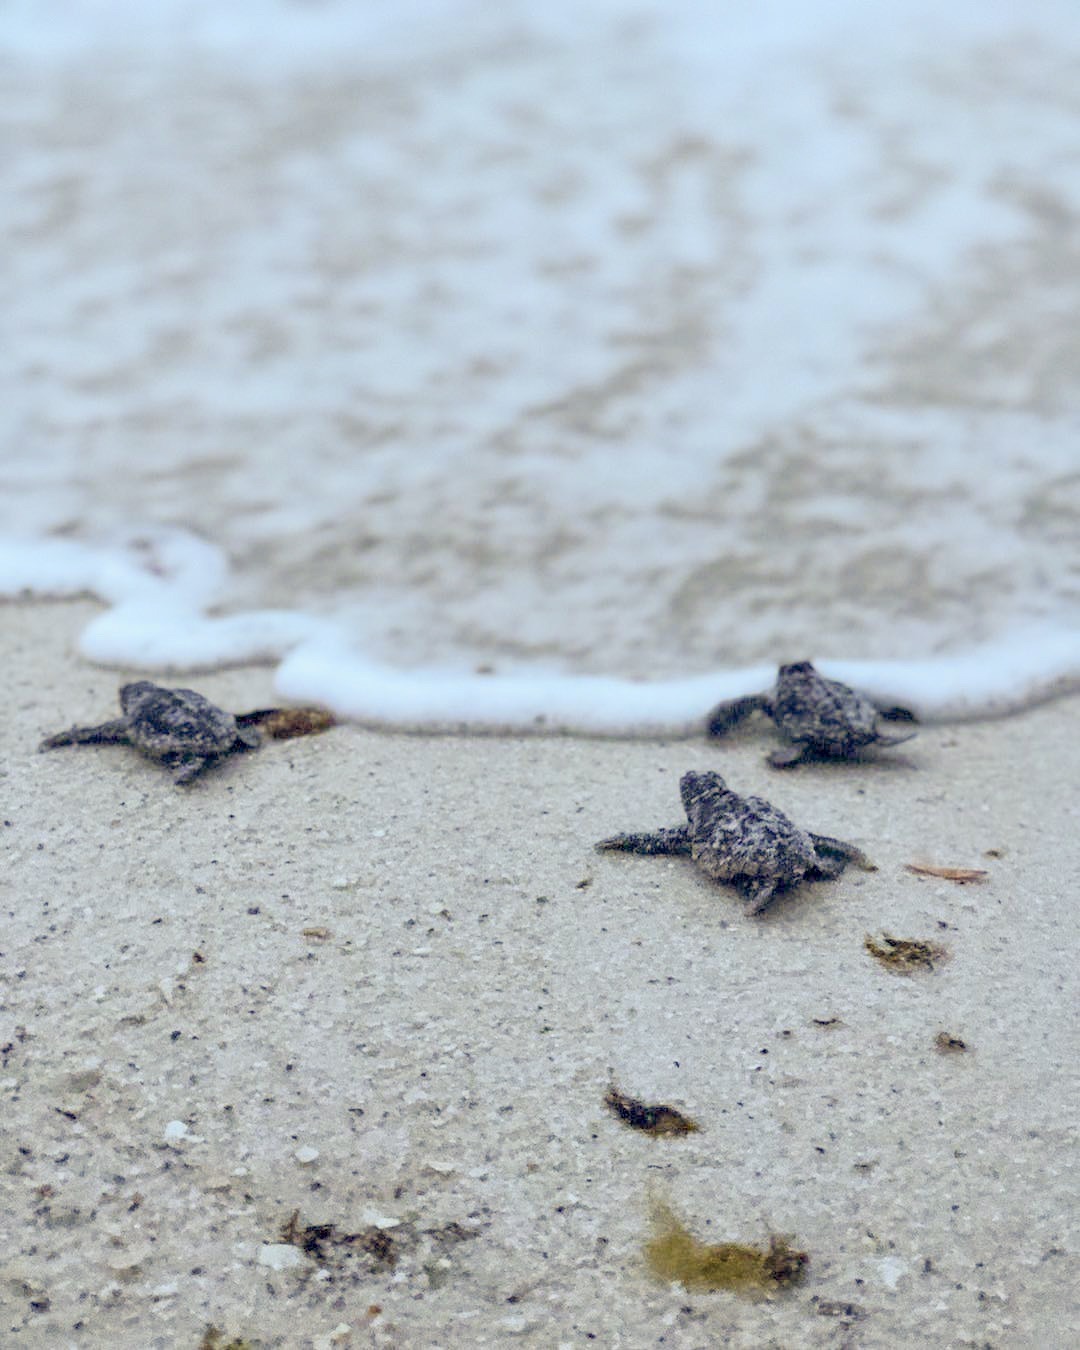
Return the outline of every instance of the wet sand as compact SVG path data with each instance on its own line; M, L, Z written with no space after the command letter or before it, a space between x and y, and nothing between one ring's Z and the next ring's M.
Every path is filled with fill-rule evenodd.
M0 252L17 260L3 306L11 358L0 367L0 422L12 463L0 465L0 534L108 547L173 526L190 529L229 561L214 601L229 613L270 607L335 621L350 646L391 665L494 665L659 679L784 659L876 660L962 654L1034 621L1070 635L1080 599L1080 481L1076 478L1080 291L1075 111L1080 25L1059 0L1033 0L1019 21L1005 4L905 0L883 17L852 0L741 5L415 1L395 6L260 0L229 8L199 0L40 0L6 6L0 40L10 150L0 207ZM119 636L132 660L149 642L145 613ZM250 645L277 628L267 616L247 623ZM174 603L170 631L197 625ZM3 58L21 31L30 52Z
M1069 1172L1076 1076L1074 916L1077 843L1075 699L1002 721L933 728L871 765L767 769L768 729L749 727L728 744L380 735L349 725L232 760L186 791L127 749L110 747L35 752L42 734L111 715L124 673L93 668L73 652L90 603L3 605L0 620L9 702L5 720L0 1049L6 1166L0 1172L0 1311L11 1345L196 1347L209 1326L261 1346L948 1346L1063 1347L1076 1341L1076 1189ZM592 842L613 832L677 822L679 773L705 767L773 800L808 828L858 843L880 869L798 889L755 922L684 861L594 854ZM803 1283L764 1302L656 1281L643 1260L650 1193L670 1205L699 1237L716 1242L789 1234L811 1257ZM612 1075L625 1093L687 1111L701 1133L655 1140L625 1127L601 1103ZM866 954L866 933L941 942L951 958L932 973L896 976ZM273 702L269 669L247 668L178 680L237 710ZM912 861L986 869L985 883L961 885L904 871ZM333 1225L308 1252L280 1241L294 1212L294 1230ZM967 1051L940 1053L939 1032L964 1040Z

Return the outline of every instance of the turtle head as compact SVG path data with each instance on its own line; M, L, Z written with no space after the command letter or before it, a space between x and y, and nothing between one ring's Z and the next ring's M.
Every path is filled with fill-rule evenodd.
M814 667L810 661L799 662L781 665L779 669L779 678L801 677L816 674Z
M119 699L122 710L126 715L131 716L142 706L161 692L158 686L151 681L143 680L126 684L119 690Z
M694 772L690 770L680 778L680 791L684 809L689 816L692 806L704 797L713 797L728 790L721 775L713 771Z

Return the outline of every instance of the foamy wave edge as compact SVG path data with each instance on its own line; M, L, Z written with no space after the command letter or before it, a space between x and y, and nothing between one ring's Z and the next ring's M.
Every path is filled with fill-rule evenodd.
M78 649L93 663L155 672L188 672L241 664L278 662L275 686L287 701L323 704L340 717L385 728L642 737L700 735L706 713L716 702L765 689L775 676L773 665L720 670L679 680L644 682L622 678L542 672L491 675L436 668L405 670L368 661L335 623L294 611L265 609L221 615L212 612L227 588L229 565L222 549L185 531L155 528L130 532L118 545L97 546L63 538L0 538L0 597L34 599L92 595L109 607L82 632ZM1080 689L1080 631L1031 626L1013 629L999 639L960 654L881 661L814 660L821 672L860 688L881 702L906 706L924 721L946 721L1001 716Z

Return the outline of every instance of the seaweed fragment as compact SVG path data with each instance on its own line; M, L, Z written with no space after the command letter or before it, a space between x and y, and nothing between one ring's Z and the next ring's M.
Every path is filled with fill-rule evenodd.
M981 869L927 864L911 863L904 865L904 870L915 875L932 877L940 879L951 880L961 884L986 881L989 875L985 869Z
M474 1239L480 1236L480 1229L475 1227L468 1227L456 1221L451 1221L437 1227L423 1230L424 1235L435 1245L441 1247L452 1246L462 1242Z
M925 940L896 938L883 932L880 942L868 933L864 938L864 948L876 959L887 968L896 973L907 975L919 970L932 971L936 965L948 959L949 953L946 947Z
M321 1265L335 1264L354 1254L366 1255L371 1258L376 1268L392 1269L396 1266L399 1254L395 1240L387 1230L374 1226L369 1226L352 1233L342 1232L333 1224L300 1225L299 1210L295 1210L280 1230L280 1242L297 1246Z
M810 1258L807 1253L794 1248L786 1237L770 1234L767 1248L741 1243L706 1244L694 1237L666 1203L653 1201L651 1207L653 1235L645 1247L645 1258L651 1272L660 1279L681 1283L686 1289L706 1292L722 1290L751 1294L767 1294L798 1283Z
M700 1125L674 1108L663 1104L649 1105L622 1093L612 1083L604 1095L603 1104L628 1126L654 1136L677 1136L700 1131Z
M309 707L305 708L280 708L260 709L237 715L235 720L238 727L254 726L270 739L281 740L321 733L337 724L333 715L324 709Z
M820 1299L815 1295L810 1301L816 1305L816 1312L822 1316L837 1318L848 1324L864 1318L867 1314L865 1309L861 1306L852 1302Z
M197 1350L256 1350L256 1343L240 1337L224 1340L225 1333L213 1324L208 1324L198 1345Z
M962 1039L942 1030L936 1036L934 1042L935 1049L940 1053L945 1055L961 1053L966 1053L970 1048L966 1042Z

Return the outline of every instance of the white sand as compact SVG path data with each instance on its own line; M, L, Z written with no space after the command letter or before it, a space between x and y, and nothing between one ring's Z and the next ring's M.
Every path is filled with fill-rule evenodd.
M933 729L878 764L769 771L764 730L717 744L393 737L346 727L233 760L186 792L125 747L35 752L41 734L110 715L121 674L91 668L70 654L88 604L0 608L10 710L4 726L2 1022L5 1163L0 1184L0 1293L5 1345L193 1347L209 1324L263 1346L911 1346L1063 1347L1076 1343L1071 1117L1076 1101L1076 703L1060 702L1008 721ZM713 765L814 829L852 839L872 853L881 870L802 888L757 922L682 861L594 854L591 842L616 830L677 822L679 772ZM641 1258L650 1186L710 1241L791 1233L812 1257L804 1284L763 1304L656 1283ZM359 1256L274 1270L258 1259L293 1211L348 1233L390 1220L401 1258L390 1272ZM610 1068L625 1091L688 1110L704 1129L682 1140L653 1140L621 1126L600 1104ZM943 940L954 958L934 974L906 979L887 973L862 950L864 932ZM269 672L247 668L188 681L232 708L259 706L269 695ZM983 886L920 879L901 870L911 859L988 868ZM964 1038L972 1051L946 1058L932 1048L941 1029ZM857 1304L858 1320L823 1314L823 1302Z

